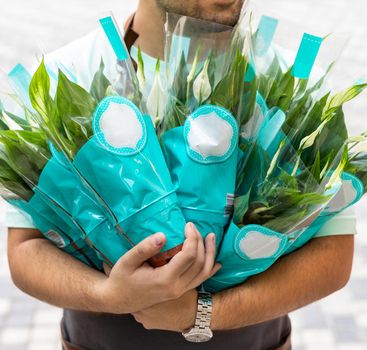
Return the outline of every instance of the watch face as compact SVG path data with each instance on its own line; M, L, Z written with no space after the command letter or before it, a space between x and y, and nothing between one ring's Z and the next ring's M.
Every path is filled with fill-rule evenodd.
M192 331L185 335L186 340L192 342L198 342L196 343L206 342L212 339L213 335L213 334L211 330L201 331L196 331L194 328Z

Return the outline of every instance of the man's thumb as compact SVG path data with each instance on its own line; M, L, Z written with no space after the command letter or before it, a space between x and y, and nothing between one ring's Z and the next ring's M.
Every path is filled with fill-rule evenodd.
M142 241L126 253L120 260L126 268L132 269L134 270L139 267L152 257L159 253L165 244L166 240L164 233L157 233L150 236Z

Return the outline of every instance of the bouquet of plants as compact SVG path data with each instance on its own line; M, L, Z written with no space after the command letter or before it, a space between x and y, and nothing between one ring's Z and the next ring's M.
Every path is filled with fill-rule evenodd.
M232 214L236 183L236 176L239 153L238 141L241 130L251 115L255 121L262 119L254 116L262 110L255 110L257 88L251 73L251 61L252 51L251 34L247 26L238 26L233 28L192 18L168 14L166 28L166 65L167 71L163 72L165 103L154 115L157 134L160 139L167 164L177 191L179 203L186 220L195 223L203 237L212 232L216 233L216 240L218 249ZM148 107L156 106L150 102L152 94L148 97Z
M355 147L366 140L365 132L355 138L348 135L343 112L344 104L355 98L366 88L367 84L357 84L340 93L334 94L327 89L326 81L334 63L329 61L327 69L317 75L317 80L312 74L325 51L319 49L321 45L328 46L333 37L319 38L304 34L294 63L288 65L284 54L286 50L277 43L275 33L279 24L278 19L262 16L253 32L254 56L257 71L253 83L257 85L268 111L260 126L252 137L239 140L246 156L241 159L237 173L237 184L233 218L223 240L218 257L224 267L206 285L207 289L215 291L243 282L249 277L265 270L281 256L291 252L307 243L329 219L359 200L364 193L363 154L352 154ZM295 29L289 28L289 32L295 33ZM251 19L255 20L252 12Z
M101 269L101 262L96 253L82 238L82 233L80 227L75 224L71 217L63 216L58 215L56 209L51 203L50 199L31 184L38 178L39 169L44 167L49 155L46 141L42 133L32 127L24 120L0 108L1 119L0 144L1 149L0 156L0 185L1 195L9 203L29 214L32 218L36 226L47 238L61 249L94 268ZM7 122L9 121L13 123L19 122L23 127L18 130L11 130ZM25 175L19 175L21 173Z
M0 182L3 197L32 216L36 227L49 239L70 254L99 269L102 261L112 265L128 250L150 234L163 231L168 237L163 252L149 261L155 266L166 264L182 247L185 222L190 221L196 224L203 237L212 232L216 234L217 260L223 264L221 270L204 284L207 290L216 291L244 282L248 277L266 270L280 257L301 247L314 237L325 222L360 199L367 187L367 156L357 148L367 139L367 132L350 138L345 123L343 105L362 93L367 84L357 84L341 93L330 92L326 81L337 57L324 56L334 36L318 37L299 31L293 44L294 58L277 39L278 19L259 16L249 7L245 7L238 25L233 28L183 16L167 14L165 62L157 61L155 80L147 83L142 53L139 49L136 74L116 23L111 16L101 19L100 51L86 53L99 63L94 67L76 67L73 62L57 62L57 75L47 57L31 73L19 65L8 75L16 89L12 97L17 108L12 109L6 102L0 111ZM292 26L286 32L297 33Z
M178 206L175 192L150 117L144 113L144 109L136 83L136 76L117 26L112 17L107 17L100 20L107 37L100 38L112 44L105 52L90 52L92 56L100 55L100 67L95 73L88 90L69 78L63 70L59 69L54 94L51 89L52 79L43 60L30 80L16 78L15 83L28 85L23 90L29 91L30 108L20 101L25 114L19 117L7 112L3 114L14 119L20 131L6 130L2 131L1 141L4 146L4 160L25 183L35 191L36 198L24 198L31 207L38 209L38 195L62 218L72 220L82 232L78 238L89 244L107 264L112 265L129 249L145 237L158 231L170 232L171 236L162 253L150 262L155 265L162 265L180 249L183 239L185 221ZM125 72L111 82L104 74L104 57L114 55L114 64L119 66L118 71ZM73 74L78 81L79 74Z

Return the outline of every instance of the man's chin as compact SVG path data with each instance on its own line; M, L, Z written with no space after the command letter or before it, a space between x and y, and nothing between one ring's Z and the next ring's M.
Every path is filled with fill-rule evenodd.
M174 0L155 0L165 12L172 12L178 14L221 24L232 27L236 25L239 19L244 0L198 0L194 1L187 0L187 3Z
M223 8L213 5L213 9L210 11L203 11L199 14L199 18L207 21L214 22L232 27L236 25L240 17L241 11L241 4L240 6L241 1L236 1L236 4L240 4L238 6L234 6L229 8Z
M206 18L202 18L208 21L213 22L227 26L234 27L238 22L240 15L240 13L237 14L239 15L229 14L224 14L218 13L214 16L213 16Z
M210 10L206 13L208 13L208 20L219 23L225 25L232 26L236 25L240 17L243 0L213 0Z

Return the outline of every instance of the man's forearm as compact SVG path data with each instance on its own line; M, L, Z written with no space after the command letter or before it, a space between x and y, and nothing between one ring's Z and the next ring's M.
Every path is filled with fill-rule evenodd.
M15 245L11 241L19 239L16 234L21 234L21 230L14 230L9 235L9 262L13 280L17 287L36 298L56 306L64 308L98 312L103 311L103 302L96 287L101 280L107 278L104 274L90 268L58 249L45 239L38 238L35 233L35 238L19 242Z
M262 274L252 278L242 285L220 293L214 296L214 302L212 328L216 330L234 329L267 321L281 316L323 298L328 295L343 287L349 278L352 264L354 243L354 236L346 236L321 238L313 240L309 244L298 251L281 259L273 267Z

